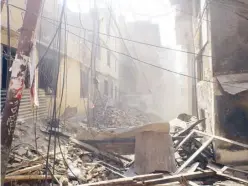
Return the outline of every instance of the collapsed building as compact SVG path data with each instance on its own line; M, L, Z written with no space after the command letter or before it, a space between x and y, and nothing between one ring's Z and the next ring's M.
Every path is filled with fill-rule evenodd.
M192 113L199 117L192 117L186 114L180 114L173 124L167 122L153 123L141 111L129 109L125 111L115 108L113 103L107 99L106 103L102 104L98 107L100 113L96 123L104 125L100 130L86 124L81 119L77 122L69 119L77 113L77 108L67 107L63 109L69 111L56 118L44 122L32 121L33 125L25 121L17 124L17 130L15 130L13 148L11 148L5 180L5 184L26 185L38 185L44 181L52 184L67 185L82 185L86 186L93 185L153 185L171 183L187 185L218 185L218 181L227 181L231 180L248 184L247 178L248 172L240 169L235 169L229 165L239 166L247 164L247 150L246 117L247 110L246 101L246 72L247 64L243 64L247 56L245 52L246 44L246 31L243 25L246 5L239 2L224 4L236 8L234 14L228 15L230 9L224 10L213 3L221 3L221 1L210 2L204 1L179 1L173 1L180 10L176 18L178 29L177 35L182 45L192 54L198 53L196 56L187 56L189 61L189 72L192 76L188 83L192 102ZM75 63L70 69L78 69L71 76L79 81L70 84L72 92L82 79L79 63ZM105 81L100 80L99 89L107 96L110 91L111 98L116 98L120 96L114 96L114 89ZM71 96L72 100L67 102L76 102L87 101L82 99L78 88L77 94ZM180 14L181 8L185 8L190 16L185 16ZM51 86L61 85L61 93L63 81L58 81ZM56 100L64 96L60 95L50 95ZM142 101L137 104L142 108L146 107ZM230 20L234 24L230 30L228 24ZM58 127L69 129L68 131L57 130ZM110 53L105 53L109 59L105 62L110 62ZM56 54L49 54L47 61L51 58ZM196 21L192 19L193 15L197 17ZM224 51L222 44L227 46ZM87 109L77 107L82 111ZM124 150L130 151L125 155ZM74 99L77 95L80 100ZM183 33L181 26L185 28ZM116 148L122 151L117 152ZM99 102L103 102L102 98ZM52 111L56 112L56 108ZM111 129L106 125L110 125Z
M196 77L189 80L189 86L192 86L192 95L192 105L193 112L201 118L207 118L203 125L206 131L215 135L221 136L244 143L248 143L247 128L248 130L247 119L247 85L248 78L247 74L248 68L247 57L247 30L248 32L247 20L248 14L247 9L248 5L246 1L224 1L216 0L212 1L186 0L171 0L171 3L177 8L176 27L177 43L181 45L188 51L195 53L188 54L188 69L191 76ZM244 162L248 163L247 155L248 151L241 148L237 149L223 142L215 142L215 155L218 162L239 165L244 165Z

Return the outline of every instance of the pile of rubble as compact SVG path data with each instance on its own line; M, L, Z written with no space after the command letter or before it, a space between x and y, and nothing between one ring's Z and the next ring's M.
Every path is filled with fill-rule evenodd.
M137 175L134 171L133 166L135 162L135 156L125 156L111 152L106 152L107 148L101 149L85 141L80 141L69 136L65 139L67 143L60 146L58 141L55 155L53 150L48 154L35 149L31 145L21 144L12 148L10 159L5 181L7 186L8 184L17 185L37 185L47 180L49 184L54 183L58 185L79 185L83 186L128 185L156 185L160 184L167 185L191 185L195 186L200 185L248 185L248 172L243 170L216 163L212 142L215 140L223 141L244 148L248 148L248 145L244 144L221 137L212 135L196 129L203 120L189 120L186 127L182 128L171 135L174 147L174 153L172 150L172 155L174 155L177 167L175 171L171 172L153 173L149 173L142 175ZM67 136L57 133L61 138ZM48 156L48 165L46 163Z
M68 145L61 146L56 150L56 154L54 157L54 152L50 152L47 157L47 153L41 153L34 149L29 145L24 144L20 144L18 148L12 149L6 176L5 181L6 184L11 183L11 185L19 185L24 184L25 186L32 185L37 185L44 182L45 178L49 183L56 182L61 185L77 185L87 183L97 182L111 179L120 178L118 171L119 169L111 165L119 166L119 167L124 165L121 163L117 164L117 163L105 158L103 163L103 157L94 153L96 152L90 152L77 147L71 143L66 144ZM48 156L48 167L46 162Z
M101 98L103 99L97 99L94 110L94 117L95 121L94 121L96 126L113 127L134 126L142 125L150 122L148 115L138 109L125 107L126 108L121 109L110 103L109 99L105 97Z

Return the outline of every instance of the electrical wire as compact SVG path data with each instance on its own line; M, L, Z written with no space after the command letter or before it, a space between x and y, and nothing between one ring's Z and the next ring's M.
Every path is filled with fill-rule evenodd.
M98 32L99 34L107 36L118 39L122 39L127 41L132 42L139 44L145 45L162 49L170 50L172 51L184 53L196 55L198 54L190 51L188 51L177 49L172 48L164 46L156 45L150 43L142 42L136 40L132 40L127 38L123 38L116 36L110 35L106 33ZM16 6L12 4L9 4L9 6L11 6L21 10L26 11L26 10L20 7ZM79 28L81 29L82 27L76 25L70 24L67 23L67 25L72 27ZM234 13L238 16L244 18L244 19L248 19L247 17L241 14L233 12ZM52 20L54 19L50 18L43 16L42 18L49 20L55 21L58 22L57 20ZM85 30L89 32L93 32L93 30L85 28L82 28ZM214 58L214 56L206 55L201 55L204 57L210 57ZM203 20L204 20L203 17L204 14L203 13L200 19ZM37 14L35 13L29 12L31 13L37 16ZM181 9L180 11L183 13L184 13ZM224 3L219 3L222 4L226 4ZM65 24L64 22L61 24ZM199 30L199 29L200 28L196 29ZM177 10L179 11L178 8ZM211 22L210 20L209 22ZM231 24L230 26L232 26Z
M137 67L136 63L132 60L133 63L137 70L138 72L138 69L140 70L148 87L148 91L151 92L151 88L147 78L144 72L141 67L139 68ZM123 38L119 27L116 20L113 18L113 20L116 26L120 36L121 36L120 38ZM130 52L123 39L122 39L123 43L124 44L128 54L131 55ZM111 15L112 11L112 10L109 6L108 9ZM136 56L137 57L138 57L137 53L135 49L135 48L133 49Z
M128 57L144 64L151 66L155 68L169 72L175 74L186 77L198 80L207 82L212 83L217 83L209 80L202 80L198 78L185 74L177 72L174 71L166 68L164 68L160 66L155 65L139 59L121 52L113 50L103 46L96 43L93 44L97 45L100 46L100 47L118 54L120 54L124 56ZM225 84L227 86L231 87L240 88L246 90L246 88L242 87L234 86L229 83L222 83ZM80 36L71 32L67 30L67 32L71 33L71 34L76 36L80 38L81 38ZM90 43L94 43L90 41L86 39L84 40Z
M53 111L52 120L50 124L51 124L49 136L48 146L47 155L46 164L45 181L47 181L48 172L48 168L49 154L51 142L52 128L52 126L53 122L57 122L56 119L56 105L57 91L57 87L56 85L55 90L54 104ZM64 0L63 6L61 12L60 19L60 23L57 29L56 30L55 36L52 39L49 45L46 50L47 53L50 48L50 47L54 40L58 32L59 34L59 42L58 40L59 48L60 51L60 42L61 30L62 20L64 13L65 8L66 0ZM58 82L59 73L60 61L60 54L58 54L58 64L56 78L56 82ZM55 154L54 155L53 173L54 175L55 159L56 151L56 147L54 147ZM55 144L53 145L56 145L56 136L54 142ZM56 130L56 126L55 129ZM56 131L55 132L56 135Z
M122 39L127 41L139 44L146 45L151 47L155 47L161 49L169 50L177 52L185 53L190 54L198 54L190 51L188 51L177 49L172 48L164 46L158 45L153 44L139 41L135 40L133 40L126 38L122 38L118 36L115 36L100 32L97 33L103 35L118 39ZM43 16L42 18L52 21L54 21L59 22L56 20L52 20L54 19L50 18ZM67 26L71 26L76 28L80 28L82 27L70 24L67 24ZM26 11L26 10L11 4L8 5L12 6L16 8L19 8L24 11ZM90 32L93 32L93 30L84 28L83 29ZM204 55L202 56L205 57L212 57L214 56ZM50 22L50 23L54 24L51 22ZM66 23L61 23L64 24ZM33 14L35 14L34 12Z
M38 109L37 107L33 107L33 118L34 128L35 144L35 148L37 152L38 150L37 135L37 130L38 114ZM42 4L40 13L40 17L41 15L42 17L44 8L45 0L42 2ZM33 86L35 79L34 77L33 81L31 86ZM39 32L39 39L41 38L41 34ZM41 25L41 20L40 19L40 24ZM41 27L42 26L40 26L40 31L41 29ZM35 74L34 75L35 77Z
M142 76L143 74L143 76L148 88L148 90L152 95L152 90L148 80L144 71L143 71L141 66L140 65L138 69L138 65L136 65L136 63L132 60L133 63L137 70L138 72L140 69ZM122 37L120 38L123 38L119 27L117 22L114 17L113 20L117 28L117 32L118 31L120 36ZM128 54L131 55L129 50L125 43L124 39L122 39L123 43L124 44ZM106 4L108 7L108 11L109 9L110 14L112 14L112 9L110 5L109 7L107 4L106 2ZM134 54L135 54L137 58L138 58L138 57L135 47L133 47ZM153 95L152 98L154 101ZM130 40L129 37L128 39ZM126 24L125 25L126 27ZM127 28L126 29L127 31ZM150 118L149 119L150 121Z
M128 55L124 53L113 50L107 49L107 48L102 46L95 43L95 45L97 45L101 47L111 51L128 57L138 61L142 63L146 64L155 68L156 68L169 72L179 75L190 78L197 79L199 78L194 77L181 73L176 72L162 67L151 64L144 61ZM196 54L198 53L184 51L172 49L170 47L169 49L181 52L183 52L191 54ZM68 30L66 31L68 32L80 38L81 38L81 36L77 36L79 35L73 33ZM228 85L230 83L225 83L229 86L239 88L243 88L245 87L240 87ZM216 83L209 80L201 80L203 81L212 83ZM211 57L213 56L204 55L200 55L203 56L207 57ZM85 39L88 42L92 43L92 42ZM61 21L60 26L62 23ZM9 5L12 6L14 5ZM49 17L48 19L50 19ZM41 63L41 60L40 61Z
M205 12L209 7L209 1L211 0L209 0L205 1L205 3L204 8L200 16L200 21L197 28L196 29L194 36L195 39L197 35L197 34L201 27L203 18L205 14Z
M64 47L64 52L65 54L64 59L64 63L63 80L62 84L61 97L60 104L58 109L59 109L58 121L60 122L60 114L61 110L62 102L64 95L65 83L66 81L66 91L67 89L67 58L67 33L65 30ZM60 136L58 135L56 136L55 134L55 140L57 139L58 141L59 149L62 156L64 162L70 171L77 180L79 184L80 183L78 178L72 170L70 166L68 164L64 155L61 147ZM66 92L65 100L65 104L66 106L67 98L67 94ZM64 16L64 21L67 22L66 15L65 13ZM64 118L64 125L65 123L65 116ZM56 130L55 133L57 133ZM66 23L65 26L66 27ZM66 30L66 28L64 29Z
M48 52L50 48L58 33L61 28L62 22L62 21L61 19L57 28L53 37L52 38L52 39L46 49L43 55L39 61L38 62L36 66L37 69L42 62L43 62L44 58ZM54 21L56 21L55 19Z
M96 86L98 85L93 85L97 87L96 88L98 92L100 99L103 105L104 105L104 104L99 88ZM79 11L79 17L80 23L82 27L82 29L84 29L83 24L81 18L81 14ZM97 94L95 90L94 95L95 93L93 104L94 102L94 106L96 102L96 96ZM99 38L106 47L108 48L107 43L106 45L106 41L105 43L101 38ZM89 118L89 113L88 108L87 110L85 106L85 110L88 112L86 113L88 118ZM84 106L86 105L85 102L85 100L83 100L84 102ZM85 42L85 34L84 36L84 44ZM94 78L97 79L96 77L96 73ZM118 58L114 55L116 59ZM87 46L86 43L85 45ZM111 53L112 55L112 52Z
M203 80L196 77L195 77L185 74L168 69L163 67L152 64L143 60L141 60L132 56L129 55L122 52L121 52L111 49L108 48L103 46L96 43L93 44L97 45L100 46L100 47L113 52L130 58L139 62L155 68L172 73L178 75L202 81L216 84L216 82L208 80ZM231 87L240 88L246 90L246 88L242 87L234 86L229 83L222 83L225 84L227 86ZM69 31L68 32L80 38L80 36ZM87 42L92 43L94 42L88 41L90 40L85 39Z
M59 114L57 117L57 102L58 86L58 82L60 69L61 59L61 26L60 29L58 33L57 46L58 44L58 58L57 60L58 62L56 74L56 78L55 83L56 81L55 88L56 86L55 91L54 105L53 112L53 117L51 123L51 129L53 123L54 121L56 126L54 127L55 131L54 138L54 154L53 161L54 159L53 166L53 174L55 174L55 165L56 157L57 139L57 129L59 129ZM64 0L64 4L62 9L63 13L62 16L64 16L64 11L66 4L66 0ZM52 181L52 186L53 186L53 182ZM61 17L61 21L62 23L62 19ZM60 115L60 111L59 109L59 113ZM58 125L57 127L57 123L58 121ZM61 97L62 99L62 96Z
M199 80L211 83L217 83L209 80L202 80L198 78L185 74L177 72L174 71L166 68L164 68L160 66L155 65L139 59L134 57L121 52L116 51L103 46L96 43L93 43L96 45L100 47L113 52L130 58L140 62L142 63L158 69L162 70L175 74L186 77ZM245 88L244 87L240 87L231 85L228 83L223 83L226 84L228 86L238 88L244 89L245 91ZM73 35L79 37L77 38L81 38L83 37L79 36L76 34L66 29L67 32ZM92 43L92 42L84 38L84 40L90 43ZM198 54L193 52L192 52L191 54ZM200 56L204 56L206 55L202 55ZM41 63L41 60L40 61Z

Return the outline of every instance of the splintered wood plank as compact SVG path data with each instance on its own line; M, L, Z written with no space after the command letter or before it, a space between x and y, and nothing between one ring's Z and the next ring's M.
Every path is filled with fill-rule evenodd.
M135 140L135 160L134 164L135 172L138 174L144 174L151 173L155 171L157 171L174 172L176 169L176 165L175 161L173 144L172 137L167 133L162 132L146 131L147 132L142 132L137 134Z
M15 171L11 173L7 174L7 176L20 175L20 174L29 173L29 172L42 169L44 166L43 164L37 164L39 165L34 165L36 166L29 167Z

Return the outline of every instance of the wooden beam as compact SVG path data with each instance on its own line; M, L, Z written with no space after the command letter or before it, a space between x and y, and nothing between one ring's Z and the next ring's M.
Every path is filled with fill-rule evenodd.
M7 175L7 176L18 175L31 172L32 171L39 170L43 168L45 166L42 164L37 164L39 165L34 165L36 166L29 167L15 171L8 174Z
M240 170L232 167L224 166L221 170L223 173L228 170L235 171L233 172L238 172L248 175L248 171Z
M233 144L238 145L236 146L240 146L244 148L248 148L248 145L246 144L245 144L232 140L222 137L214 135L213 135L203 132L197 130L193 130L195 133L200 134L206 136L213 137L214 139L218 139L218 140Z
M192 124L188 127L182 131L175 135L173 136L176 137L183 136L188 134L191 130L194 130L192 129L203 121L205 120L205 118L200 120L199 120ZM175 145L176 146L178 146L181 142L183 139L179 139Z
M110 186L128 184L132 185L134 183L140 181L142 182L147 180L152 179L162 178L163 176L163 174L148 174L146 175L142 175L131 177L126 178L122 178L111 180L104 181L92 183L79 185L80 186Z
M150 185L161 184L173 182L178 181L183 177L187 180L202 178L207 177L214 176L216 173L212 171L205 171L203 172L186 173L185 173L169 176L164 177L159 179L149 180L143 182L143 185L149 186ZM140 185L142 185L141 181L139 184Z
M199 185L191 181L188 181L188 184L191 186L199 186Z
M102 151L101 151L98 149L88 144L82 142L73 138L70 138L70 142L71 141L76 144L85 149L86 150L90 151L91 152L100 157L106 158L107 159L113 161L118 164L124 164L120 161L121 160L112 154Z
M213 141L214 137L212 137L206 141L191 157L180 166L182 167L178 168L178 170L174 173L178 174L179 173L187 167L200 153Z
M7 176L5 177L5 181L3 182L7 183L5 182L20 181L35 180L45 180L46 178L46 176L44 175L13 175L11 176ZM50 180L53 178L50 174L49 176L48 174L47 179L51 179ZM60 177L60 175L55 175L55 177Z
M236 177L232 175L224 174L222 170L216 166L215 166L212 164L208 164L208 165L207 167L212 170L216 172L217 175L224 177L228 179L229 179L240 182L248 184L248 180L246 178L246 180Z
M194 131L191 131L180 143L175 146L175 152L186 142L191 138L194 133Z
M192 124L188 127L174 136L175 137L186 135L188 134L188 131L189 133L192 129L203 121L205 120L205 118L200 120L199 120Z

